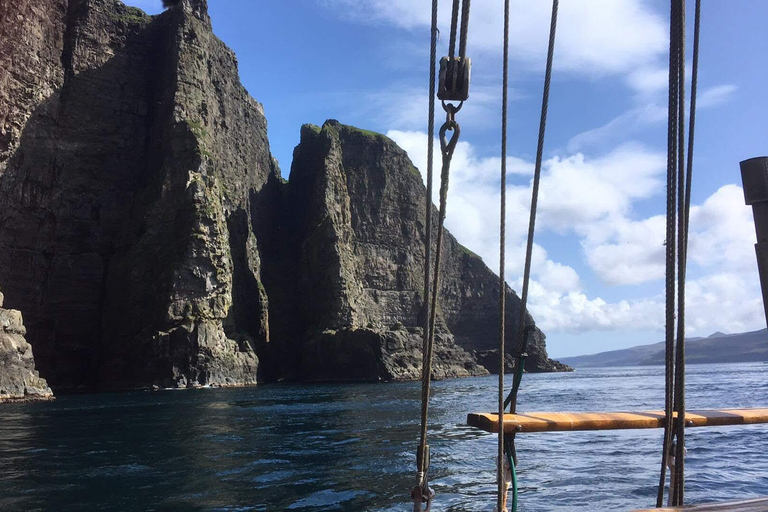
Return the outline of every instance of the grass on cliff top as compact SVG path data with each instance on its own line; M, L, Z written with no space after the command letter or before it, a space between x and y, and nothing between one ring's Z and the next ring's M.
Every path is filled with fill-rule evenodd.
M117 13L116 18L117 20L127 24L144 24L152 20L144 11L136 7L130 6L124 6L124 11Z
M463 254L473 257L481 258L480 257L480 256L475 253L468 248L459 243L458 244L458 245Z
M348 130L352 131L357 132L362 134L368 137L375 138L381 137L389 140L389 138L384 135L380 133L369 130L362 129L354 126L349 125L345 125Z
M325 122L322 128L338 134L339 129L344 129L351 132L360 134L369 138L374 139L380 138L387 141L392 142L390 138L383 134L349 125L343 124L335 120L329 120ZM318 134L320 129L315 126L310 124L309 127Z

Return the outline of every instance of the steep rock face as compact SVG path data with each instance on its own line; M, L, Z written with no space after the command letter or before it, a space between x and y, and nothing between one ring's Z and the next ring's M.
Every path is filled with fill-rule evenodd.
M0 273L9 303L25 311L40 370L61 389L256 383L256 345L268 342L267 300L260 282L260 258L256 234L262 226L257 199L278 175L269 152L263 110L239 84L235 55L213 36L204 0L186 0L154 19L115 0L34 1L4 2L0 26L0 83L9 85L0 91Z
M38 369L56 390L251 384L258 380L297 379L401 380L419 378L421 368L424 186L404 152L385 137L331 122L321 128L304 126L289 184L283 183L269 149L263 108L240 85L235 54L213 35L205 0L180 0L160 16L150 17L115 0L19 0L0 3L0 273L9 305L25 312L28 341L34 346ZM486 373L465 349L482 350L494 347L497 279L481 261L447 235L434 375L438 378ZM528 367L536 371L555 368L546 356L543 334L536 330ZM519 302L509 289L509 337L515 332ZM16 353L32 354L16 340Z
M0 403L7 401L30 400L47 400L54 397L45 380L41 378L36 370L31 346L26 341L24 337L26 330L23 323L21 312L14 310L2 309L3 303L3 295L0 291Z
M476 351L498 350L498 324L499 278L485 264L481 258L459 244L455 238L449 235L446 241L446 256L443 268L442 295L442 311L447 325L456 338L456 342L466 349ZM526 311L524 326L535 325L528 335L526 371L537 372L566 371L570 369L549 358L546 348L546 337L542 331L536 327L530 314ZM520 299L510 287L506 285L505 336L505 349L507 353L515 354L521 305ZM498 372L498 364L495 362L491 371Z
M402 150L382 136L330 121L321 128L306 124L302 129L301 144L296 148L287 193L287 201L296 265L296 309L301 315L299 339L304 341L295 353L302 378L329 379L409 380L419 378L422 360L421 293L423 279L420 275L424 260L421 219L425 204L419 175ZM486 374L470 355L454 344L452 335L443 328L437 337L433 373L438 378Z
M329 121L321 128L305 124L300 144L296 149L288 187L287 202L297 258L294 287L299 291L294 309L302 313L302 321L294 325L305 331L294 333L294 338L307 340L297 353L303 374L328 379L359 371L387 380L417 378L421 367L422 302L424 257L424 213L426 196L421 177L403 151L384 136ZM434 375L445 377L485 373L463 349L489 349L496 344L498 280L478 257L461 246L450 234L446 233ZM555 368L546 353L543 334L536 329L529 351L529 370L546 372ZM508 288L509 344L514 338L520 301ZM346 361L340 361L337 354L347 354Z

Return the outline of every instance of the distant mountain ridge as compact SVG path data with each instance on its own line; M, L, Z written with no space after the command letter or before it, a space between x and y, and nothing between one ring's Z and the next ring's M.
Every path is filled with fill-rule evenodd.
M768 361L768 329L742 333L726 334L718 331L705 338L699 337L686 338L686 362L690 364L705 364L735 362L755 362ZM636 346L630 348L574 357L560 358L560 362L578 368L624 366L664 365L664 341L653 344Z

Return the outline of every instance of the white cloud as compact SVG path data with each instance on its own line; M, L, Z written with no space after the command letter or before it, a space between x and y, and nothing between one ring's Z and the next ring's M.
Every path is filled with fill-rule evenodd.
M732 271L745 272L757 275L755 254L753 244L755 240L755 231L751 208L744 203L744 196L742 188L733 184L723 186L712 195L700 206L693 206L691 210L690 223L691 239L689 243L689 259L694 263L706 268L727 268Z
M667 51L667 32L664 20L650 8L647 1L637 0L581 0L561 3L558 24L556 67L578 73L597 74L624 73L650 64ZM430 2L416 2L409 0L319 0L327 7L355 21L371 23L386 22L406 30L429 28L431 17ZM510 51L514 58L524 62L541 63L546 55L552 3L540 1L513 0L511 6ZM501 50L503 10L502 4L494 0L475 0L471 5L469 53ZM450 9L441 9L439 19L444 44L448 37Z
M531 282L530 309L539 326L546 332L559 332L578 333L590 331L608 331L624 329L655 330L663 328L663 299L655 298L630 301L623 300L615 303L609 303L598 297L591 300L585 293L576 291L563 294L545 288L538 282Z
M694 335L705 335L718 330L728 332L741 332L765 328L765 318L756 267L753 273L740 273L725 271L714 273L699 279L687 281L686 304L686 322L687 332Z
M647 66L633 71L628 75L627 82L635 91L642 95L651 95L668 89L668 75L669 77L668 67Z
M414 87L399 83L395 83L379 90L371 91L348 90L324 96L324 101L345 110L352 110L348 115L352 117L368 119L391 130L425 130L428 116L427 87ZM498 127L500 123L501 86L473 83L471 93L471 100L463 105L460 116L462 129L474 131ZM446 118L438 100L436 106L435 133ZM509 88L509 102L525 98L517 89Z
M530 310L544 331L573 333L594 330L651 330L663 328L663 297L665 216L653 215L637 219L633 207L636 202L663 192L664 155L627 143L598 158L588 158L581 154L546 161L542 176L538 232L571 233L579 239L581 251L573 251L587 270L610 285L632 286L643 283L656 283L659 291L652 296L610 302L584 289L581 277L573 266L553 259L542 246L534 244L529 301ZM692 209L687 304L688 334L705 335L715 330L736 331L759 328L764 320L752 246L753 228L749 207L744 207L742 190L734 185L726 185ZM461 242L480 255L491 268L498 270L499 158L479 156L473 146L463 141L456 149L452 169L447 227ZM518 174L511 174L508 189L507 275L514 288L520 290L525 248L532 163L512 157L507 165ZM388 135L406 150L424 175L427 136L420 132L389 131ZM439 152L434 167L439 169Z
M703 91L697 99L697 106L701 108L716 106L724 103L728 101L736 91L738 87L732 84L724 84L708 88Z
M571 138L567 145L567 150L571 152L580 151L591 148L610 146L618 141L632 136L641 130L650 126L667 122L666 92L664 93L665 99L661 101L656 85L663 85L662 89L666 89L667 70L663 70L663 84L658 83L661 75L657 74L649 78L642 78L647 82L639 83L632 83L634 75L630 75L630 82L639 89L644 89L640 97L643 102L641 106L635 107L618 116L602 126L582 132ZM731 84L722 84L705 89L697 96L697 111L717 106L729 101L739 87ZM687 102L686 108L690 107Z
M612 285L634 285L663 278L665 271L665 248L664 244L666 220L664 216L659 215L638 221L632 221L624 217L615 218L592 229L590 235L582 241L587 262L594 272L605 282Z
M689 266L696 265L705 271L734 273L755 276L757 272L753 247L750 241L754 239L754 226L750 208L744 205L742 189L735 185L725 185L705 200L702 205L693 205L691 211L688 259ZM637 221L622 217L584 231L587 236L582 241L589 266L608 284L637 284L663 278L665 268L665 249L663 245L666 234L666 219L662 214Z
M620 147L600 158L588 159L581 153L565 158L553 158L546 163L541 185L540 196L541 217L544 226L559 232L574 230L584 233L591 232L596 221L628 214L632 201L650 197L658 190L661 184L659 177L665 167L666 159L660 154L648 151L639 145L630 143Z
M591 148L609 146L635 134L641 129L649 125L659 123L667 120L667 108L654 102L632 109L617 117L600 127L583 132L571 138L567 145L567 151L572 152L581 151Z

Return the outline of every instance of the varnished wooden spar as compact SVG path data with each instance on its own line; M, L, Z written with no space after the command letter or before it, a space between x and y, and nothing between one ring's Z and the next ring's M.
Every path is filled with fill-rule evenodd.
M663 428L665 415L663 411L641 411L637 412L537 412L525 414L504 414L504 433L604 430L629 429ZM685 418L687 427L718 426L768 423L768 409L724 409L720 410L699 410L687 411ZM468 425L493 433L499 432L498 413L469 413L467 420Z
M714 503L681 507L663 508L657 508L640 510L634 512L644 512L679 511L683 510L693 512L714 512L718 511L723 512L765 512L768 508L768 499L764 498L760 499L755 499L744 501L724 503Z

